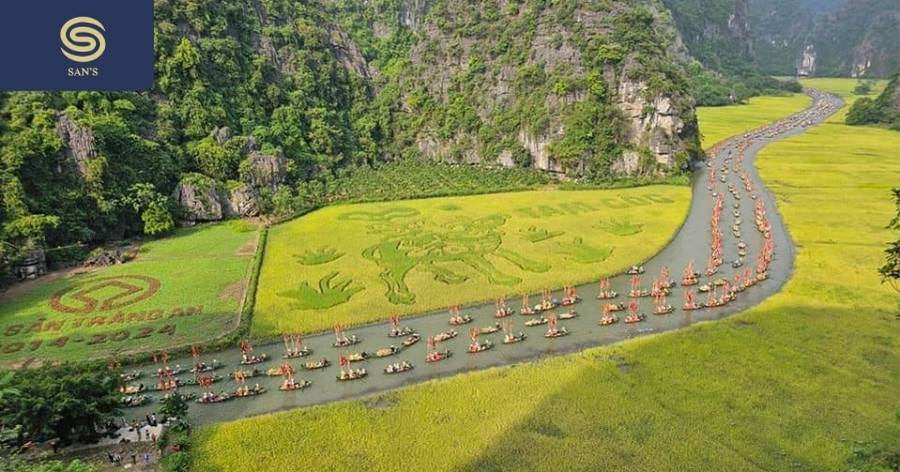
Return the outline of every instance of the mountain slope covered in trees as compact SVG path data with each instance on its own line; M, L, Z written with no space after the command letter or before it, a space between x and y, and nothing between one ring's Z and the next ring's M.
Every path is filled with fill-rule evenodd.
M346 170L401 158L537 168L592 179L613 179L623 175L663 175L677 171L698 147L694 104L687 87L688 58L668 10L658 1L590 2L533 0L494 2L434 0L403 0L294 2L287 0L157 0L156 5L156 81L152 90L138 93L12 93L3 95L0 119L0 259L8 266L35 248L94 244L134 235L165 233L180 220L198 221L273 213L284 215L309 206L310 187L319 191ZM74 256L65 250L50 255L61 258Z
M893 0L751 0L749 8L754 39L753 44L762 72L777 75L790 75L874 77L887 77L900 67L900 50L896 46L900 33L900 2Z

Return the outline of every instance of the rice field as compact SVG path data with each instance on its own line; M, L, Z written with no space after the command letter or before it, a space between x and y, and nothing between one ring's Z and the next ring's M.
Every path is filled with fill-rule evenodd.
M877 271L886 241L897 236L884 229L894 208L888 189L900 181L900 134L888 130L848 128L837 120L765 149L757 164L779 198L779 206L797 244L796 274L783 292L750 311L726 320L540 362L489 370L438 380L366 399L252 418L203 428L195 439L194 471L281 470L289 463L313 470L559 470L844 470L851 460L873 467L853 451L897 448L900 439L900 332L897 328L897 294L878 281ZM733 113L717 117L743 121L716 125L722 130L757 126ZM769 111L751 109L769 101L748 104L745 116ZM710 113L700 113L702 130L710 129ZM792 97L777 106L790 110Z
M270 229L251 328L254 336L264 337L287 332L316 332L330 329L337 323L351 325L386 319L393 315L414 314L455 305L520 295L596 279L648 258L666 244L686 216L690 198L689 187L655 186L629 189L578 191L538 191L331 206Z
M134 261L57 278L38 279L14 295L6 294L0 301L0 364L8 366L29 362L80 360L159 349L205 341L235 328L250 261L254 253L257 231L251 225L218 224L178 230L174 236L142 244Z

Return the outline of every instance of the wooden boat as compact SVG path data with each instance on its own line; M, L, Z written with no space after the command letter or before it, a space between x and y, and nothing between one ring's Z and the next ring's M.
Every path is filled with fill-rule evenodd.
M307 370L314 370L326 368L330 365L330 360L323 358L317 361L311 361L303 363L302 367Z
M259 374L259 370L255 368L250 369L239 369L241 375L245 378L249 378L254 377ZM229 375L233 380L237 376L238 372L234 372Z
M402 345L406 348L411 346L417 343L421 338L421 337L418 333L414 333L402 341Z
M238 398L244 398L256 396L266 393L266 389L258 385L252 386L254 387L242 386L237 388L233 394L233 397Z
M606 316L603 316L600 321L599 324L602 326L606 326L614 324L618 321L618 318L614 315L610 315Z
M559 319L562 320L567 320L575 318L578 316L577 312L573 310L570 310L559 315Z
M410 335L414 333L413 329L407 326L399 327L391 328L388 333L388 337L396 338L397 337L402 337Z
M264 362L268 359L268 355L264 353L259 355L244 355L239 363L242 365L251 365L258 364Z
M535 314L535 311L532 307L528 306L524 306L519 310L520 314L526 316L530 316Z
M365 368L355 369L341 370L340 374L336 377L338 381L349 381L361 379L367 376L367 372Z
M561 306L571 306L576 304L580 302L581 298L577 296L567 296L562 299L560 303Z
M178 382L178 386L187 385L199 385L201 379L209 383L210 384L215 383L223 379L223 377L219 375L208 375L206 376L202 376L198 378L193 378Z
M426 362L430 363L439 362L451 357L452 353L448 349L443 351L436 351L429 353L426 357Z
M167 385L162 385L156 384L147 386L146 391L165 391L174 389L182 385L192 385L197 383L193 378L188 381L183 381L178 378L172 378Z
M636 315L629 315L625 317L623 321L628 324L637 323L645 321L646 317L647 316L643 314L640 314Z
M357 362L364 361L368 359L370 355L366 352L361 352L349 353L346 357L349 362Z
M278 390L285 391L292 391L301 390L307 388L312 385L312 381L304 379L299 381L295 380L287 380L280 385Z
M336 348L343 348L351 346L359 343L360 339L355 335L351 335L351 336L336 340L332 345Z
M215 360L210 363L200 362L189 371L195 374L208 372L222 368L224 365ZM172 375L178 375L173 373Z
M401 373L406 372L413 369L413 365L405 360L401 362L395 363L390 364L384 368L384 374L397 374Z
M559 306L558 302L554 300L550 300L534 306L533 309L535 313L539 313L553 310Z
M565 336L569 334L569 333L565 327L561 327L557 329L548 330L544 335L545 338L556 338Z
M643 266L633 266L625 273L628 275L638 275L642 274L646 271L645 270Z
M285 359L293 359L305 357L313 353L313 351L308 347L304 345L302 349L294 350L286 352L282 357Z
M280 366L276 366L270 368L266 370L266 375L272 377L282 376L283 372L281 367Z
M183 401L194 401L197 397L197 393L193 392L188 393L184 393L178 394ZM172 394L166 394L159 397L159 402L163 402L169 398Z
M120 374L120 377L123 383L131 382L139 378L143 375L142 371L136 370L134 371Z
M479 334L492 334L497 332L501 330L499 323L495 324L495 325L487 327L483 327L478 330Z
M458 315L452 316L449 320L449 324L452 326L459 326L467 324L473 321L472 317L469 315Z
M495 314L495 318L501 319L510 316L514 313L513 309L509 307L504 305L499 307L498 308Z
M607 304L606 307L610 312L624 311L628 307L623 303L619 303L617 304Z
M129 395L121 398L121 400L123 407L128 408L139 407L146 403L150 399L144 395Z
M443 332L439 333L433 337L436 342L442 342L454 338L458 336L458 332L455 330L450 330Z
M126 395L135 395L143 392L147 390L147 387L143 383L135 385L125 385L119 388L119 392Z
M493 347L493 343L488 340L481 343L474 342L467 347L467 352L471 354L479 353L490 349Z
M597 299L600 300L608 300L616 298L619 294L615 291L610 290L608 291L604 291L599 294L598 293Z
M524 323L526 327L531 327L543 325L548 323L548 320L544 317L542 316L539 318L529 320Z
M657 306L654 310L654 314L657 315L664 315L672 313L674 311L674 307L671 305L660 305L662 306Z
M513 344L518 343L525 340L527 336L524 332L520 332L517 334L507 334L504 336L503 343L506 344Z
M636 298L649 297L651 294L649 290L645 289L637 289L635 290L630 290L628 295L632 298Z
M397 347L392 345L392 346L380 348L376 350L374 354L376 358L382 358L391 356L399 353L401 349Z
M202 404L210 404L219 403L231 400L232 396L225 392L217 394L218 393L204 392L200 397L196 399L196 402Z

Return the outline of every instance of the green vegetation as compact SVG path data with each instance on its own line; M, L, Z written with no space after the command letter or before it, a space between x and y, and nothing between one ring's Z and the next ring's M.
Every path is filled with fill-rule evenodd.
M14 449L38 438L57 438L64 447L74 441L91 441L97 439L108 424L118 420L121 408L121 398L117 391L120 371L89 364L76 365L67 363L59 366L20 370L11 378L10 387L13 391L0 398L0 425L12 439L12 445Z
M160 412L161 416L170 420L169 426L165 431L159 442L159 449L165 454L161 462L162 467L165 472L186 472L189 468L191 462L190 437L192 430L188 415L188 405L185 399L180 395L170 395L162 401Z
M156 82L149 93L13 93L0 95L0 276L7 275L35 249L50 249L50 264L61 267L79 261L87 250L103 243L142 234L168 234L180 218L204 220L259 213L282 220L319 206L317 198L382 199L381 195L404 198L476 192L450 181L394 195L395 183L380 187L367 186L368 168L382 162L426 157L436 161L531 166L533 157L523 142L540 142L569 173L597 180L615 179L611 166L626 151L649 152L647 143L628 136L628 124L612 92L618 85L609 75L640 82L645 102L664 95L685 124L677 136L667 137L680 152L679 163L698 151L695 122L682 60L669 52L677 34L658 2L555 2L523 0L502 7L490 2L440 0L410 4L393 0L316 2L225 0L156 1L155 6ZM537 179L512 171L499 190L509 190ZM649 158L641 170L648 176L680 171L657 166ZM216 199L227 208L200 217L186 208L215 207ZM266 163L278 162L278 175L268 175ZM231 208L235 194L247 205ZM346 179L345 169L361 169ZM186 185L201 192L181 192Z
M885 250L886 256L886 260L884 264L879 270L884 280L896 284L900 279L900 239L890 243L889 248ZM900 231L900 188L894 188L893 193L897 208L897 214L888 225L888 229Z
M539 362L472 373L419 385L372 398L287 412L205 427L198 433L194 470L278 469L286 457L304 457L311 469L395 470L398 450L404 451L403 465L410 469L543 470L564 467L573 470L784 470L878 470L895 466L900 435L898 392L900 387L900 334L895 328L896 293L877 282L884 241L892 234L883 225L893 210L888 191L900 169L900 138L888 130L847 128L838 119L766 149L759 163L766 181L772 183L798 249L795 274L784 291L745 313L723 321L692 326L684 330Z
M761 126L781 118L803 110L810 105L811 99L804 94L795 94L787 97L780 96L776 97L764 96L751 98L746 105L702 108L698 110L698 118L703 123L702 134L703 147L707 148L729 137Z
M846 123L850 125L881 124L900 132L900 72L897 72L880 95L876 99L864 98L857 100L847 114Z
M220 224L179 230L170 238L144 243L135 260L127 263L54 279L38 280L7 293L0 308L0 360L5 366L33 358L39 361L80 360L116 354L121 355L200 342L235 329L247 279L248 267L254 252L256 233L236 231L234 225Z
M271 228L256 301L252 331L256 337L288 332L329 330L335 323L358 324L385 318L504 296L516 297L545 288L592 280L649 257L669 240L685 213L689 199L687 187L658 186L619 190L518 192L490 195L329 206L295 220ZM306 266L301 259L310 248L337 247L345 255L326 263ZM589 222L601 224L617 222L611 231L594 230Z
M299 211L337 202L371 202L457 195L469 195L534 189L549 183L551 179L544 173L529 169L495 169L466 165L444 165L423 161L409 161L389 162L375 167L359 168L340 173L339 177L323 182L312 182L299 187L296 206Z

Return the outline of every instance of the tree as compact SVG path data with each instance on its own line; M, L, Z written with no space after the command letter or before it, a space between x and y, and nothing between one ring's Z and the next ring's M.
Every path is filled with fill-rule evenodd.
M5 427L18 428L16 443L21 444L38 437L58 437L64 445L76 439L89 440L95 438L100 430L117 418L121 410L120 396L117 391L119 372L91 365L63 364L59 366L20 370L13 376L10 387L15 388L19 393L15 395L5 396L0 401L0 423Z
M171 394L163 399L159 410L160 414L163 418L169 418L186 419L188 411L188 404L182 395L178 394Z
M169 209L169 201L167 197L157 192L151 184L146 183L142 183L131 186L125 200L135 211L139 213L144 224L144 234L149 235L157 235L166 233L174 229L175 225Z
M879 270L884 281L889 281L897 290L897 283L900 282L900 239L890 243L886 253L886 262ZM896 188L892 190L895 201L897 213L889 224L888 228L896 231L900 231L900 188Z

